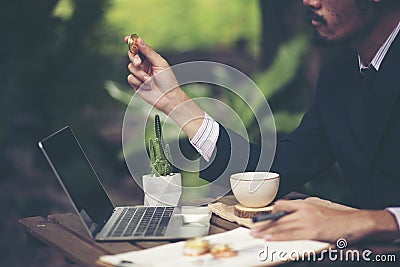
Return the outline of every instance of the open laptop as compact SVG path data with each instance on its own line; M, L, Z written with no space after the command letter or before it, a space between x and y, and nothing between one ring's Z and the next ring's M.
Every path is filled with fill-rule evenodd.
M207 235L209 231L209 222L210 214L207 207L149 207L137 206L115 207L108 196L83 150L71 129L67 126L39 142L39 146L43 152L56 176L67 194L83 223L94 239L99 241L136 240L175 240ZM186 215L193 216L203 219L200 223L185 223Z

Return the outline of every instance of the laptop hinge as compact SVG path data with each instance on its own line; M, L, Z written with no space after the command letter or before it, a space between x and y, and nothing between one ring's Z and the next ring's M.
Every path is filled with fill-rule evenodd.
M97 226L94 232L93 231L93 236L96 237L96 235L100 232L111 217L115 211L115 207L114 210L107 216L106 217L101 224L97 225Z

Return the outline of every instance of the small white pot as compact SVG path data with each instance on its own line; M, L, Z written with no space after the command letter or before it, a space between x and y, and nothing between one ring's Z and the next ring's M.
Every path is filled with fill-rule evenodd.
M150 174L143 176L144 203L144 206L177 206L180 200L182 191L181 173L174 173L167 176L163 176L157 177Z

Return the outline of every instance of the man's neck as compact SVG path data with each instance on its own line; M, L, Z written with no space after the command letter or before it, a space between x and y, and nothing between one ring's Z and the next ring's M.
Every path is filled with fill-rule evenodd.
M392 12L384 16L380 19L374 27L370 34L361 40L360 40L351 45L358 53L362 62L367 63L371 62L372 59L386 40L391 33L395 28L399 22L400 18L400 12Z

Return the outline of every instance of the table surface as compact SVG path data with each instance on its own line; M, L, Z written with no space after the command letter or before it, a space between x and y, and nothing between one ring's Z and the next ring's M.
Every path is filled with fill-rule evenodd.
M124 252L141 250L169 243L168 241L161 241L113 242L96 242L90 236L77 215L69 213L65 214L60 214L50 215L46 218L39 216L20 219L18 223L22 224L29 238L49 246L59 251L69 260L80 266L99 266L97 262L98 258L102 255L115 254ZM356 249L360 251L367 248L373 251L375 254L396 255L397 262L400 261L400 247L394 244L358 244L357 247L350 247L347 249ZM227 221L213 214L209 234L215 234L231 230L240 226L235 223ZM284 266L344 266L343 262L336 263L327 261L321 262L299 262L289 263ZM304 198L305 194L291 193L284 198L289 199ZM219 201L229 204L230 198L222 198ZM366 266L372 266L370 263Z

